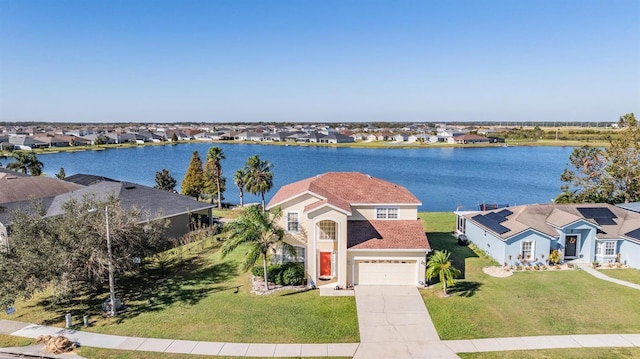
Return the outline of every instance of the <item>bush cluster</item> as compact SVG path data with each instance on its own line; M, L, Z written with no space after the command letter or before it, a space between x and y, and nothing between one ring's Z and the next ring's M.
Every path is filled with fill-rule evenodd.
M268 273L268 280L278 285L302 285L304 278L304 268L302 263L292 262L286 262L288 263L275 264L269 265L267 269ZM257 266L252 268L252 274L255 276L264 277L264 271L262 266Z

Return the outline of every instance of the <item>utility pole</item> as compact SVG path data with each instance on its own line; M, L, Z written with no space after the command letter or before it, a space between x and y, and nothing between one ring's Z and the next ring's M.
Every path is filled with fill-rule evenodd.
M112 252L110 237L109 219L108 208L109 207L105 207L106 231L106 237L108 253L108 271L109 279L110 297L111 307L110 316L116 316L115 290L114 277L113 273Z

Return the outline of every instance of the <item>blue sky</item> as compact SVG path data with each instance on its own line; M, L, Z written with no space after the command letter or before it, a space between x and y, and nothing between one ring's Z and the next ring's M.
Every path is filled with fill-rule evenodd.
M640 0L435 1L375 0L274 1L212 0L161 1L157 0L72 1L0 0L0 121L151 122L321 121L325 122L382 121L613 121L626 112L640 113Z

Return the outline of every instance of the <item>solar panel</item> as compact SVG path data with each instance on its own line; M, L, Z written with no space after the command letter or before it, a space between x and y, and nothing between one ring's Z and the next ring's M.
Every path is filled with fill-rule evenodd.
M594 218L597 224L602 225L616 225L617 223L611 218Z
M583 217L588 218L617 218L617 216L607 208L601 207L596 207L592 208L577 208L577 210L581 213Z
M484 216L499 223L506 221L507 219L503 216L498 213L497 213L492 212L488 213Z
M512 214L513 214L513 212L509 210L505 209L504 209L499 212L496 213L503 217L506 217Z
M493 231L499 234L503 234L510 231L510 229L487 217L482 215L477 215L473 217L472 218L472 219L486 227L492 231Z
M625 234L627 236L635 239L640 240L640 228L637 229L632 231Z

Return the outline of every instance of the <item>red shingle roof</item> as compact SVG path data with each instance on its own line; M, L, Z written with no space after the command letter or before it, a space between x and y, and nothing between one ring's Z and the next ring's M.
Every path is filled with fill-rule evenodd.
M348 249L430 249L429 243L422 224L420 220L372 220L368 221L348 221L347 227Z
M321 175L296 182L284 186L276 193L267 206L268 209L305 192L310 192L327 200L326 202L351 213L350 204L410 204L421 205L420 201L405 188L396 184L356 172L330 172Z

